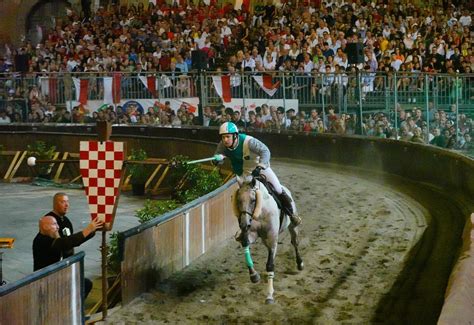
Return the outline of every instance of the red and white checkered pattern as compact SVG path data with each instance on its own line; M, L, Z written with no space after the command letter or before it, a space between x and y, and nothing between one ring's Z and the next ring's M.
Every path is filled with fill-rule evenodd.
M91 141L80 141L80 170L85 188L92 220L97 218L108 223L113 222L114 215L114 210L118 197L124 159L125 155L124 150L124 142L119 142L107 141L103 142Z

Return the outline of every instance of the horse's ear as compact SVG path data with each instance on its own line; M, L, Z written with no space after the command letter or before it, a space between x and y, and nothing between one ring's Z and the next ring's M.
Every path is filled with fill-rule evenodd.
M244 178L243 178L238 175L236 177L238 185L240 186L238 187L242 187L242 186L244 182Z

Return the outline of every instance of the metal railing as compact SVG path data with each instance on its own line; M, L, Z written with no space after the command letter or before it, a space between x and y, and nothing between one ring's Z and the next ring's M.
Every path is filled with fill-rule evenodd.
M290 99L298 99L299 109L304 110L315 108L325 111L330 104L340 112L363 110L386 110L398 103L406 105L419 106L432 101L436 107L444 108L457 102L461 109L474 108L474 74L458 74L454 75L417 73L373 73L369 72L351 73L312 73L271 71L266 73L271 76L274 84L279 84L277 91L271 96L264 91L253 77L260 74L249 72L231 74L231 98L257 98L285 100ZM166 72L154 73L121 73L121 97L125 100L143 98L152 99L198 97L202 100L202 105L217 105L223 103L213 85L212 76L228 75L228 73L205 72L183 74ZM0 96L5 100L8 96L10 90L21 90L20 97L30 99L33 86L37 88L39 92L48 95L50 101L57 105L67 105L68 101L76 100L75 78L88 80L88 100L103 100L104 90L104 77L111 77L108 73L43 73L31 75L0 74ZM156 89L151 91L147 84L148 77L152 78Z
M364 71L357 73L313 73L275 71L266 73L268 80L276 89L271 96L256 79L263 74L247 72L233 74L204 71L184 74L166 72L154 73L120 73L120 92L122 101L144 99L153 101L178 100L185 98L197 98L202 107L232 106L222 99L216 90L213 77L229 76L231 99L241 99L241 105L251 110L257 107L251 107L251 100L275 100L286 111L290 108L307 112L316 108L324 126L317 129L315 120L312 126L308 117L299 117L295 124L277 120L271 125L257 131L277 131L317 133L328 132L405 139L405 126L420 110L421 116L416 125L423 130L421 137L425 143L432 141L429 131L437 128L441 131L451 127L451 135L456 136L452 147L458 147L465 133L470 133L474 126L474 74L388 73L373 73ZM70 110L74 102L77 106L76 90L77 80L88 80L87 100L103 103L104 93L104 78L111 77L110 73L45 73L32 75L4 74L0 77L0 108L15 117L12 122L32 122L31 111L32 103L40 101L44 106L48 102ZM329 108L333 108L342 122L335 127L328 116ZM244 129L255 129L245 120ZM403 111L413 115L406 119ZM240 106L233 105L233 110Z

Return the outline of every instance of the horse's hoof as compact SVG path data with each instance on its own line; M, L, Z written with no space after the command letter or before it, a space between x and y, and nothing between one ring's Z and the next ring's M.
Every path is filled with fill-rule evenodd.
M274 304L275 302L273 298L267 298L265 301L266 304Z
M254 283L258 283L260 281L260 277L259 273L256 272L256 273L250 275L251 282Z
M304 264L302 261L301 263L297 265L298 270L300 271L304 269Z

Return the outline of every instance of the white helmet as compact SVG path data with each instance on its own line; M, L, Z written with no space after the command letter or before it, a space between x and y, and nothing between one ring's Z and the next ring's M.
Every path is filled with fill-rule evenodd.
M230 122L224 122L220 127L219 131L219 135L228 134L239 133L239 131L237 127L234 123Z

